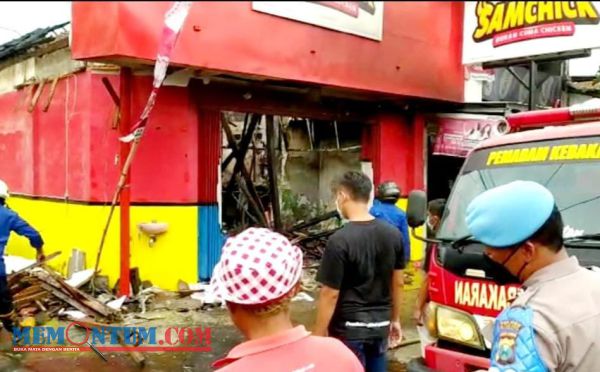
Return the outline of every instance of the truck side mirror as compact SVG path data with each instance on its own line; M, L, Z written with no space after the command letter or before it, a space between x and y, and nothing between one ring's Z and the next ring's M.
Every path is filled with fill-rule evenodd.
M427 200L426 193L421 190L415 190L410 192L408 199L407 214L407 219L408 225L412 228L416 228L421 226L425 223L427 211Z

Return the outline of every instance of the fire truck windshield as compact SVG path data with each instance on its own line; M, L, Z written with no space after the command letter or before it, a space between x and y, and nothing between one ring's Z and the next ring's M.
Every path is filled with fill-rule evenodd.
M520 144L478 150L472 153L467 160L456 181L445 212L437 237L443 240L456 240L468 235L465 219L467 205L477 196L488 189L517 180L525 180L534 181L546 186L554 195L565 224L564 237L569 238L585 235L600 233L600 226L596 220L597 212L600 208L600 137L582 138Z

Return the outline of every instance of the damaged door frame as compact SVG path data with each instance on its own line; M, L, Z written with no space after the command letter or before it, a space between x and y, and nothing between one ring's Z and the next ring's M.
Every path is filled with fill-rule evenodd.
M222 113L229 111L250 114L250 117L260 117L265 116L267 123L267 144L266 148L270 166L268 166L269 180L269 188L275 191L271 196L271 203L273 210L273 226L277 231L282 229L281 213L277 185L277 171L274 162L278 128L273 116L307 117L311 119L326 120L334 122L337 137L338 123L346 121L361 122L366 125L375 123L377 106L372 102L330 97L328 102L315 102L308 93L301 90L285 89L281 87L271 87L267 84L247 82L243 83L222 81L215 79L207 83L191 80L189 85L191 94L198 111L220 111L222 129L226 135L228 146L233 151L221 163L220 172L224 171L224 167L228 165L235 159L237 164L242 164L238 158L243 144L253 137L250 130L251 121L247 123L249 128L243 134L239 146L235 141L227 120ZM251 209L263 209L260 205L255 205L252 199L260 200L252 189L242 190L247 195ZM250 179L247 168L244 166L239 169L241 177L240 181L245 181ZM339 148L339 139L336 138L336 143ZM260 221L266 225L267 221ZM219 204L220 210L223 205Z

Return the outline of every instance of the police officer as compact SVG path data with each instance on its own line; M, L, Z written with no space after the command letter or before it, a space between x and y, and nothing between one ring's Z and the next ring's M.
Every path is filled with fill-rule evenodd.
M396 183L392 181L385 181L377 187L376 198L370 211L370 214L376 218L386 221L400 230L402 237L402 244L404 255L404 262L408 262L410 259L410 244L407 219L404 211L398 207L396 205L401 195L400 189Z
M580 266L576 257L569 257L563 245L563 221L553 196L546 188L534 182L516 181L487 191L475 198L467 208L466 220L468 228L473 237L485 245L485 257L490 263L490 270L495 277L513 277L511 281L522 283L524 291L514 302L497 317L494 326L490 371L600 371L600 275Z
M9 192L7 184L0 179L0 319L5 329L12 332L16 322L17 318L12 302L12 298L7 281L7 275L3 256L11 232L14 232L29 239L30 243L37 251L37 260L40 261L44 259L43 246L43 240L40 234L16 213L7 207L6 200L9 196Z

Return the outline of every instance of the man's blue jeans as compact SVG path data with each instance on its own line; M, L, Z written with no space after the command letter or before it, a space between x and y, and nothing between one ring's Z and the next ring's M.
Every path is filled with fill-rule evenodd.
M368 340L342 340L355 354L365 368L366 372L387 372L387 367L386 352L388 346L387 339L372 339Z

